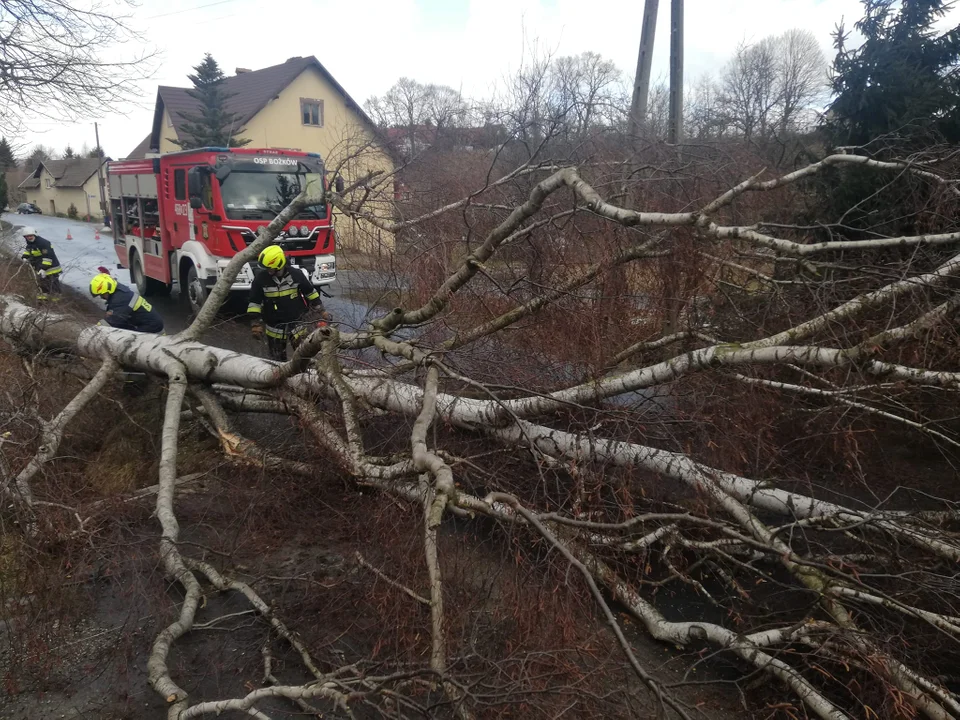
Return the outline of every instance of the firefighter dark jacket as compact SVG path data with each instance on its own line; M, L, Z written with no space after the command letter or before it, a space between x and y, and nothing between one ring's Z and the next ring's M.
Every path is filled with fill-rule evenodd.
M151 304L142 298L138 292L118 283L115 291L106 297L107 307L107 314L104 320L110 325L117 328L150 333L161 333L164 328L163 321L159 314L153 310Z
M34 270L38 272L42 270L46 271L46 275L54 275L60 273L62 269L55 252L50 242L39 236L34 236L33 242L26 242L26 248L22 255L23 259L29 262Z
M319 293L313 286L304 272L298 268L288 267L280 274L274 277L265 270L261 270L256 274L252 284L247 313L256 322L262 318L262 322L266 324L268 331L301 319L310 308L324 310Z

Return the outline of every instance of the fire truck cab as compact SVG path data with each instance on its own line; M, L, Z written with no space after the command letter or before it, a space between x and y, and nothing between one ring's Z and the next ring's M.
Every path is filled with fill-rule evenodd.
M325 168L319 154L267 149L209 147L134 160L109 162L107 169L111 222L119 267L126 267L142 296L170 293L175 286L197 312L232 256L254 241L259 228L264 227L306 187L325 188ZM281 231L276 243L284 248L291 264L305 270L315 286L328 285L336 280L334 228L329 204L307 206ZM257 263L245 265L232 287L234 291L249 290Z

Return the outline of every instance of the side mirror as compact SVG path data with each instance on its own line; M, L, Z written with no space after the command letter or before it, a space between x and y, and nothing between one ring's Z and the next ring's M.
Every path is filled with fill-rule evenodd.
M201 198L197 195L191 194L189 202L191 208L197 210L202 208L203 204Z
M337 193L343 193L345 184L342 176L338 174L335 179L335 189Z

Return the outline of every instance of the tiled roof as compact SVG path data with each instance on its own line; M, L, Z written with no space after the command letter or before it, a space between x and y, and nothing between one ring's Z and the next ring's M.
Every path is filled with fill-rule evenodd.
M230 112L235 113L241 126L248 121L273 98L278 94L307 68L315 58L293 58L282 64L226 78L223 84L224 93L231 96L227 101ZM188 88L161 86L159 92L165 107L170 113L175 129L179 129L185 115L199 113L199 102L188 94Z
M42 164L54 179L58 180L63 176L69 161L67 160L46 160L42 162Z
M315 67L345 99L347 103L374 131L377 127L357 103L314 56L290 58L282 64L258 70L245 72L225 78L223 87L226 94L232 96L227 99L227 110L238 115L239 130L296 78L309 67ZM157 151L163 133L168 132L162 121L164 108L169 112L173 126L179 136L185 115L199 114L199 102L188 94L188 88L159 86L156 104L153 131L150 138L141 143L128 157L133 158L143 158L146 152Z
M99 158L77 158L77 159L66 161L61 161L64 165L63 169L57 177L55 187L81 187L90 177L96 173L100 163Z
M98 171L98 158L74 158L67 160L49 160L39 163L32 175L21 183L19 187L26 189L36 188L40 186L41 168L45 168L54 179L54 187L82 187L87 180Z
M124 159L143 159L150 150L152 134L148 134Z

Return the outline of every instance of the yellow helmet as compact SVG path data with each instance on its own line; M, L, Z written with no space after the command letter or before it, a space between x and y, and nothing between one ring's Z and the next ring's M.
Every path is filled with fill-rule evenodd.
M117 289L117 281L107 273L101 273L93 277L90 283L90 291L93 296L110 295Z
M280 270L286 265L286 258L283 249L277 245L271 245L264 249L260 254L258 259L261 266L271 269Z

